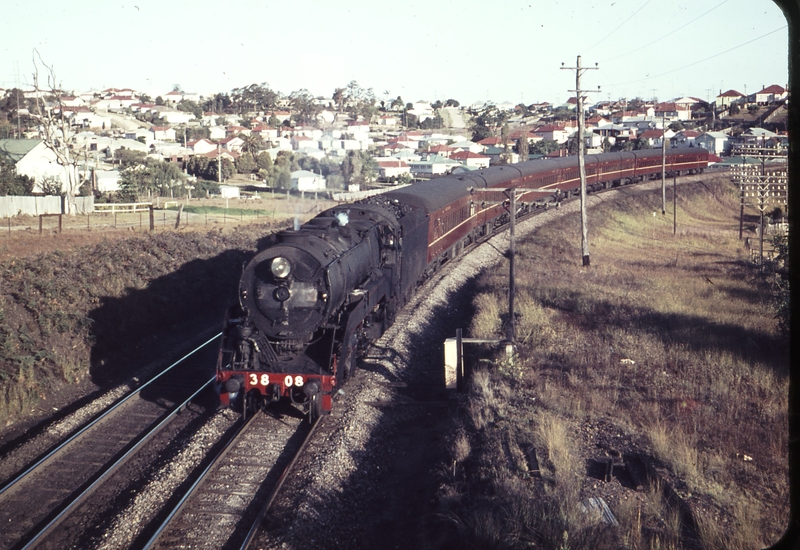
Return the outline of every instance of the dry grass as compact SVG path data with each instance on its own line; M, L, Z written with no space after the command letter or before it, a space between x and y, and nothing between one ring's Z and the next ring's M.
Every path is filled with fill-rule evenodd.
M656 193L600 206L590 212L591 269L581 269L578 216L546 226L522 244L517 272L520 372L509 369L495 356L492 370L480 373L465 410L476 433L470 457L499 500L513 503L516 512L503 517L520 530L513 540L549 541L545 547L563 546L562 531L568 532L569 547L576 547L588 528L574 512L576 501L586 496L586 487L571 488L572 477L582 478L581 440L570 437L581 424L602 420L632 441L639 441L669 472L672 484L691 502L703 500L729 527L716 534L708 522L697 527L707 547L745 547L773 542L782 534L788 512L787 461L787 402L788 378L786 346L773 316L769 284L750 267L738 238L738 207L734 188L723 178L683 188L679 193L678 234L673 237L671 216L651 215L661 207ZM642 498L621 499L613 511L622 518L617 541L632 548L682 548L686 529L676 509L663 500L662 488L655 486ZM505 309L506 274L494 270L481 275L470 337L502 337L500 315ZM519 495L526 476L507 457L514 443L520 448L534 444L542 472L540 502L533 505ZM507 400L495 389L504 385L514 389ZM540 489L537 483L527 489L530 494Z

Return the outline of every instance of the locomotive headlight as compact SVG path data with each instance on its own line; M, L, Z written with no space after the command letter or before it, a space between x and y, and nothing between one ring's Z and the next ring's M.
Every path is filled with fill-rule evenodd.
M272 260L270 267L272 273L276 278L281 279L287 278L291 272L291 265L287 258L281 257L277 257Z

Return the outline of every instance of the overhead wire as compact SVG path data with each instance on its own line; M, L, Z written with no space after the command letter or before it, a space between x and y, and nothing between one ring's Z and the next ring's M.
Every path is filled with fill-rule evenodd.
M643 82L650 79L657 78L671 74L710 60L752 43L775 33L788 27L788 25L783 26L778 28L765 34L713 55L689 64L652 76L648 75L644 78L621 83L617 85L635 84L633 83Z
M632 14L613 30L590 47L584 51L584 54L592 49L604 41L611 36L637 14L653 0L648 0Z
M615 60L621 58L648 47L666 38L688 26L726 3L729 0L723 0L723 1L707 11L681 26L658 38L642 46L637 46L637 48L611 58L601 61L601 63Z

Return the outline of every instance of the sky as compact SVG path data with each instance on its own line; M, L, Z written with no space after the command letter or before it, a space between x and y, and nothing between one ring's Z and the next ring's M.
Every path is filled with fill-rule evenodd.
M563 104L575 88L575 71L562 69L576 66L578 54L584 67L580 85L594 101L638 97L661 101L686 95L712 100L723 90L753 93L770 84L788 85L788 28L782 13L771 0L403 0L256 0L177 2L172 0L5 0L3 10L4 25L0 38L0 88L31 85L35 55L52 68L63 89L75 92L129 87L155 96L170 92L175 84L185 91L208 95L259 82L285 94L302 89L327 97L354 79L363 88L372 88L378 99L402 97L404 102L453 98L464 104L488 101Z

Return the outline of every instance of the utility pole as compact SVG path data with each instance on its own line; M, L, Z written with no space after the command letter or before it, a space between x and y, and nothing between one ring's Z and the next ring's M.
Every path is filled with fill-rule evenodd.
M740 240L742 236L743 214L746 197L751 197L749 204L756 207L760 212L759 229L759 265L763 270L764 260L764 216L767 209L771 206L786 204L788 177L785 163L773 164L769 173L766 168L767 160L787 159L788 149L779 142L770 145L766 143L746 144L735 148L733 153L738 154L745 158L750 157L760 161L760 167L756 164L740 164L731 166L734 183L740 184L741 209L740 216Z
M580 80L581 74L587 70L592 69L598 69L598 64L596 63L594 68L585 68L581 67L581 55L577 56L576 67L564 67L563 61L561 69L572 70L576 70L576 89L567 91L576 92L578 116L578 152L580 183L581 236L582 265L588 267L590 264L590 260L588 240L588 221L586 201L586 181L584 157L584 152L585 146L583 133L584 123L583 101L582 94L587 91L581 89ZM600 87L596 88L599 92Z
M221 150L221 146L218 142L217 147L217 161L218 167L217 165L218 173L218 184L221 184L222 180L222 165Z
M662 111L662 159L661 182L662 206L662 215L666 215L666 199L665 176L666 140L666 135L665 112Z

